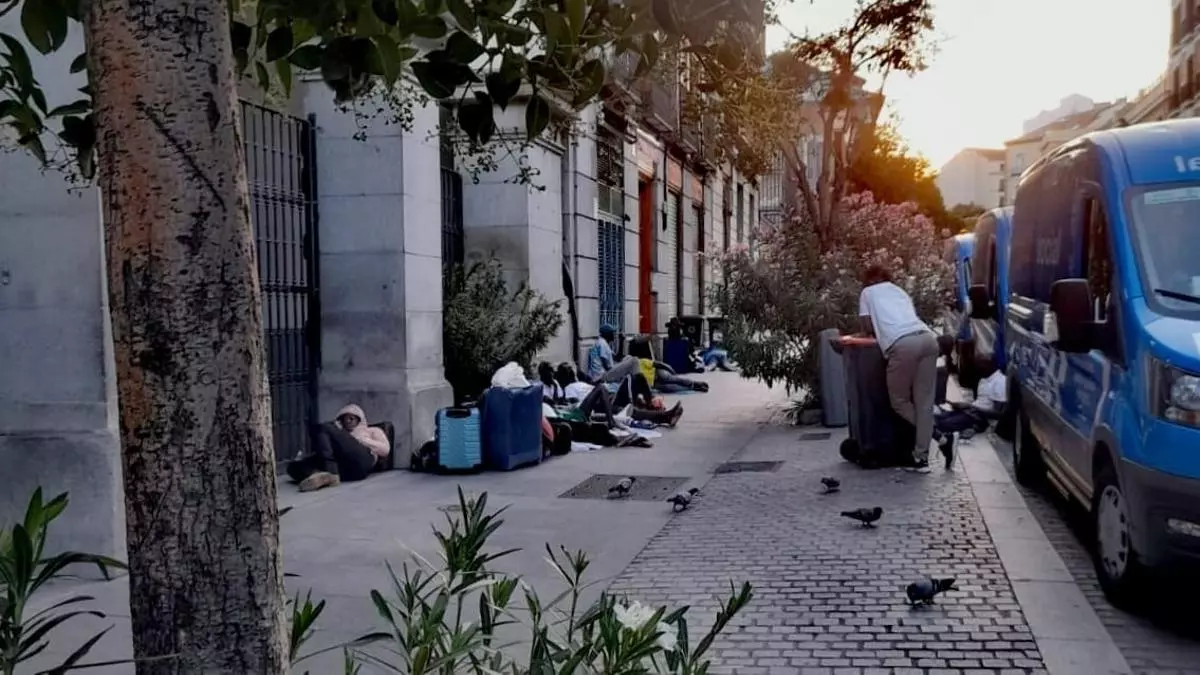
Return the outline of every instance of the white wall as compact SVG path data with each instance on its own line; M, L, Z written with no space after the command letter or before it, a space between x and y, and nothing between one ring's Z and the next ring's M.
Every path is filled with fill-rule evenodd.
M967 149L958 153L939 170L935 180L947 209L959 205L975 204L986 209L994 208L999 205L1002 197L1001 180L1004 176L1002 161L992 159L972 149Z

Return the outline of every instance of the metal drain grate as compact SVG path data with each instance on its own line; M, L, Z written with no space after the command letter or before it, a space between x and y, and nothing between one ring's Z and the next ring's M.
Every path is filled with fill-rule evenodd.
M628 496L620 500L625 501L658 501L665 500L677 492L689 479L685 477L668 477L635 475L636 480ZM594 475L561 494L559 498L590 499L609 499L609 488L630 475L615 475L602 474Z
M734 461L719 465L713 473L718 474L742 473L746 472L774 472L784 463L780 461L744 461L738 462Z
M805 432L800 434L800 440L805 441L812 441L829 440L832 436L831 432Z

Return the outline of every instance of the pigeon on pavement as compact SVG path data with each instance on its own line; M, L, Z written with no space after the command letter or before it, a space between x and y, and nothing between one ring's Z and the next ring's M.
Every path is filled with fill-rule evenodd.
M610 498L622 498L628 496L631 490L633 485L638 479L633 476L621 479L620 481L609 488L608 493Z
M673 512L679 512L687 509L695 496L699 493L699 488L692 488L688 490L679 492L666 500L673 505Z
M854 510L841 512L842 516L859 521L865 527L874 527L874 523L880 519L883 513L883 508L878 506L871 508L862 508Z
M831 477L822 477L820 481L824 487L824 494L834 493L840 491L840 482L838 479Z
M933 604L935 596L946 591L954 590L955 578L936 578L930 577L910 584L906 588L906 594L910 603L914 605L921 604Z

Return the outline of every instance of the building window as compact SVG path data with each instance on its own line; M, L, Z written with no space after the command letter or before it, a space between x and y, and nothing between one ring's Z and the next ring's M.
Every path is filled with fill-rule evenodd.
M739 184L736 189L736 241L741 244L744 240L745 232L745 198L743 185Z
M601 325L608 324L614 326L620 333L624 330L625 276L625 236L624 229L620 221L614 222L602 217L598 222L598 273L599 319Z
M619 221L624 217L624 158L622 139L612 130L602 124L598 130L596 145L596 170L599 210L613 216Z

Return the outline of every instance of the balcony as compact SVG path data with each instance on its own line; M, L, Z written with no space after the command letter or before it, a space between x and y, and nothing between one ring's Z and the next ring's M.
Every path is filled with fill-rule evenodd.
M642 107L646 123L660 133L668 133L676 131L680 128L680 112L678 82L663 83L653 78L647 78L639 82Z

